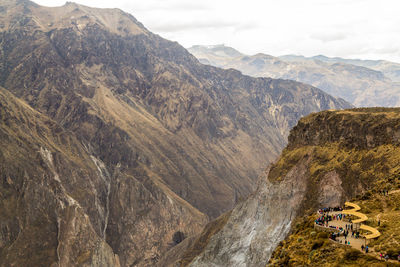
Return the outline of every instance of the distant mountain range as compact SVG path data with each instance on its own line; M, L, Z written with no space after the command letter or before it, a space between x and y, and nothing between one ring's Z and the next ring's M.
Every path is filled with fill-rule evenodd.
M260 53L252 56L243 54L233 48L222 45L208 46L201 46L197 45L188 49L191 53L199 59L202 63L224 68L233 68L239 70L245 74L256 77L265 77L289 79L306 83L319 88L334 96L343 98L356 106L396 106L400 105L400 64L382 60L367 60L335 58L330 58L322 55L311 57L292 55L277 57Z

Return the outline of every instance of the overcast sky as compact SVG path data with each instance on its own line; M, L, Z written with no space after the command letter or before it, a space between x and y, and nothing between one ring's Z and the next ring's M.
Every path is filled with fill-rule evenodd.
M233 47L247 54L254 54L260 52L277 56L287 54L298 54L309 56L321 54L349 58L376 59L385 59L400 62L400 0L248 0L242 1L230 0L77 0L75 2L89 6L102 7L116 7L132 14L150 30L168 39L176 41L186 47L197 44L207 45L222 44ZM62 6L66 1L58 0L33 0L37 3L48 6Z

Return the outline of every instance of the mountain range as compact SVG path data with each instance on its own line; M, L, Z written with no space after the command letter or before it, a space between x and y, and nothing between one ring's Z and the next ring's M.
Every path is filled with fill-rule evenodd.
M286 144L290 129L305 115L327 109L340 109L352 107L348 102L331 96L315 87L295 81L245 76L233 69L226 70L202 64L178 43L166 40L148 30L132 16L120 10L92 8L70 2L60 7L43 7L27 0L5 0L0 3L0 164L1 171L0 196L0 266L153 266L184 237L198 235L208 221L218 217L254 191L259 176L267 165L275 159Z
M256 77L266 77L295 80L315 86L336 97L342 98L356 106L400 106L400 64L392 62L380 60L364 60L336 58L331 58L324 56L306 57L302 56L290 55L276 57L260 53L252 56L243 54L233 48L222 45L208 46L201 46L197 45L187 49L203 63L227 69L231 68L239 70L245 74Z

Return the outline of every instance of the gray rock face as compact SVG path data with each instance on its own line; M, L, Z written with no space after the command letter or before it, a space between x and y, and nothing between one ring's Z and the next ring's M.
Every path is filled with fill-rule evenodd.
M221 231L213 237L203 252L192 262L190 266L265 266L274 249L281 240L285 238L290 229L292 221L295 217L305 194L307 187L306 177L307 169L307 162L303 161L295 166L285 177L282 181L272 183L267 179L268 173L262 176L259 187L255 193L245 201L235 207L227 223Z

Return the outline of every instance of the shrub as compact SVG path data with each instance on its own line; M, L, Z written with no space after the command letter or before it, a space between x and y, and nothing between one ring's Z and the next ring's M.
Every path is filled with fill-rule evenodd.
M324 232L319 232L321 233L318 233L317 237L323 239L329 238L328 237L328 233Z
M397 259L398 254L399 256L399 251L397 251L393 249L389 249L387 252L387 253L391 259Z
M344 259L346 260L353 261L357 260L362 254L360 251L354 249L347 251L344 255Z
M325 241L320 239L315 241L314 240L313 246L312 244L311 250L314 250L319 248L323 246L324 242Z
M362 200L366 200L370 199L371 195L372 195L370 191L366 192L361 198Z

